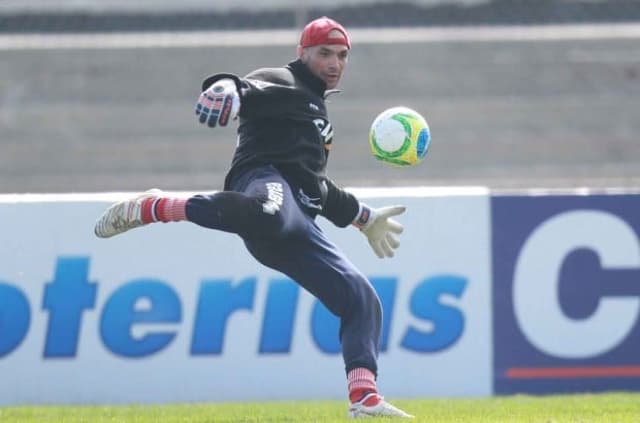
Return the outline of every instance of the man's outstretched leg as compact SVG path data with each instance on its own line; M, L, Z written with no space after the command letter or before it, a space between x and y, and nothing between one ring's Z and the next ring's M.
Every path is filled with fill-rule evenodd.
M239 191L223 191L212 194L195 195L188 198L171 197L156 188L123 201L118 202L109 207L100 217L95 226L94 233L101 238L108 238L151 223L162 222L188 221L207 228L238 234L243 238L252 237L280 238L285 237L296 231L304 230L306 226L306 217L299 208L287 183L277 171L268 165L254 170L244 176L235 187Z

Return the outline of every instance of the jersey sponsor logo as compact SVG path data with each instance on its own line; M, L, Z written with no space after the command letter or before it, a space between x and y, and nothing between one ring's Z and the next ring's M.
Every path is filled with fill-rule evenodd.
M492 198L493 239L495 376L494 380L496 393L528 392L533 393L640 389L640 300L640 195L595 196L499 197Z
M320 111L320 107L317 105L313 103L309 103L309 108L315 111Z
M269 183L266 183L267 193L267 201L263 205L263 212L273 215L278 212L283 204L284 197L283 192L283 187L281 183L277 182L273 182Z
M318 118L313 120L314 125L315 125L320 133L320 135L326 149L329 150L331 147L331 143L334 135L333 128L331 124L327 119Z

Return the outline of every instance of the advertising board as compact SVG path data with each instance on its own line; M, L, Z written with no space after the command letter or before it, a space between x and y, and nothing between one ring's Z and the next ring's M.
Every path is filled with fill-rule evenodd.
M0 254L0 404L89 403L141 403L158 402L345 398L346 383L338 336L338 319L288 278L257 263L246 251L239 237L205 229L189 223L158 224L134 230L109 240L95 238L92 224L112 199L68 195L64 201L6 198L0 204L3 239ZM378 260L356 228L339 229L322 220L321 226L373 283L383 303L384 320L379 367L379 385L384 395L400 397L449 396L485 396L491 394L491 340L488 197L483 190L452 196L425 191L421 196L361 194L370 205L407 204L408 212L400 218L405 227L400 250L394 260Z

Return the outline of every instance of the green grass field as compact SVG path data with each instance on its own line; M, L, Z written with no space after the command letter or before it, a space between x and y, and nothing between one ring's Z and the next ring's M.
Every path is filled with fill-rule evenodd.
M314 402L290 402L244 403L117 406L73 407L50 406L42 407L0 407L0 423L17 422L149 422L337 422L346 420L346 403L342 401L318 401ZM610 394L536 397L528 396L518 396L477 399L450 399L400 400L391 402L417 416L414 421L440 423L462 422L485 423L491 422L528 423L559 423L563 422L580 423L596 422L617 423L640 423L640 394L616 393ZM374 421L383 419L369 419Z

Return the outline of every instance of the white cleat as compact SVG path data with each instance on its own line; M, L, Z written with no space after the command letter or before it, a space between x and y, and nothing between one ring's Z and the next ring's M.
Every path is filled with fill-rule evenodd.
M97 221L94 230L95 235L100 238L108 238L144 225L141 215L141 206L144 200L149 198L161 196L162 191L155 189L151 189L133 198L116 203L110 206Z
M413 418L415 417L401 410L385 401L383 397L380 397L380 401L376 405L368 406L364 404L372 395L379 395L375 393L370 393L361 400L350 405L349 410L349 417L354 418L379 417Z

